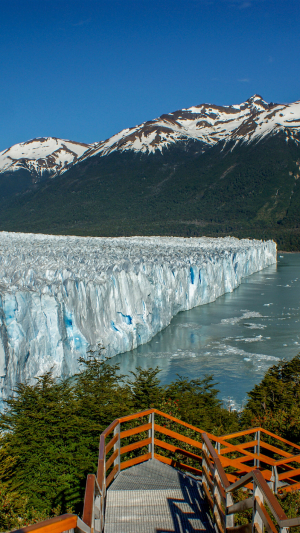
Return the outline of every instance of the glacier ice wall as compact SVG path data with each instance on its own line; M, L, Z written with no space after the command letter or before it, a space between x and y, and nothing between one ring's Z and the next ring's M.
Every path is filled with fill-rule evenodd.
M70 376L78 370L78 358L85 355L87 349L100 343L105 346L105 356L110 357L129 350L149 341L155 334L168 325L176 313L213 301L221 295L234 289L241 283L241 279L276 262L276 244L272 241L239 240L235 238L179 238L157 237L107 238L68 237L0 232L0 384L2 397L6 397L18 381L29 380L53 367L55 376Z

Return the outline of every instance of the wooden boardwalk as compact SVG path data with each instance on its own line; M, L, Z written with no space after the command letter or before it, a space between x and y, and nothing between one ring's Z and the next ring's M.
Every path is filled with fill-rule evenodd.
M215 533L208 511L207 503L202 493L201 482L159 461L153 459L121 472L113 482L107 492L104 533L183 533L202 532Z

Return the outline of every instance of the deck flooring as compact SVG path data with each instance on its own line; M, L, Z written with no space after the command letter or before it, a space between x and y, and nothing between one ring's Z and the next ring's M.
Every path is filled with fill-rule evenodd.
M208 511L207 505L202 492L201 482L165 464L153 459L125 470L118 475L107 491L104 533L185 533L202 532L215 533Z

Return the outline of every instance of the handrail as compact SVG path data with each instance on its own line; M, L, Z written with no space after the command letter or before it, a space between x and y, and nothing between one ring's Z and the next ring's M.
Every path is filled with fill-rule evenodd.
M85 524L90 528L92 532L97 530L102 531L104 524L104 500L102 491L94 474L89 474L87 478L85 494L84 502L83 515L82 519ZM95 520L99 520L98 529L95 526Z
M33 532L44 533L62 533L74 529L81 533L91 533L91 529L76 515L72 514L65 514L60 516L49 519L33 525L14 530L10 533L29 533Z
M257 469L253 470L235 482L230 484L222 465L218 454L212 445L206 434L202 434L203 446L203 452L202 465L203 475L202 480L204 492L213 513L215 524L219 533L235 533L246 533L252 530L251 524L234 527L234 514L252 508L252 523L258 531L263 532L264 526L269 533L277 533L277 529L268 512L264 504L265 500L270 509L281 532L285 532L288 527L300 526L300 517L289 519L286 515L275 496L268 485L261 472ZM248 487L251 482L253 496L234 504L231 494L236 490L242 487Z
M203 441L206 445L209 452L213 458L215 466L221 479L224 488L229 486L230 484L224 470L220 460L219 456L213 447L210 440L207 435L207 434L203 433L202 438Z

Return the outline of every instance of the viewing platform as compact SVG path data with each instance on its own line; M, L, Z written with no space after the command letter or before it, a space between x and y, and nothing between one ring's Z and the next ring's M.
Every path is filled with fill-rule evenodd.
M286 533L289 529L300 525L300 518L287 518L275 495L283 491L300 490L300 447L262 428L255 428L219 437L206 433L202 430L155 409L148 410L117 419L101 434L97 474L91 474L87 476L82 518L70 513L18 530L18 533L61 533L65 532L92 533L191 533L195 532L224 533ZM246 510L251 510L247 523L235 523L235 516Z

